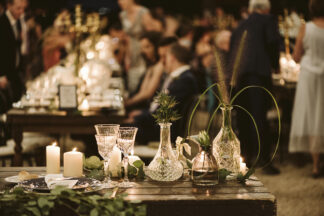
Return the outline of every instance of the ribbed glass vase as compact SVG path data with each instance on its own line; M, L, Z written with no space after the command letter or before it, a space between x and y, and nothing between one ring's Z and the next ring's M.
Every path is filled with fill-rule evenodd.
M177 160L175 155L172 149L171 143L170 134L171 123L160 123L160 143L159 148L153 160L145 170L145 174L154 180L159 181L174 181L178 179L182 176L183 172L183 167L180 161Z

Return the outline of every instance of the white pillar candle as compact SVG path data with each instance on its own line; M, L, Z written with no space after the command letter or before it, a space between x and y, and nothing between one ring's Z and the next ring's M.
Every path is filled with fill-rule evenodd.
M72 151L64 153L64 177L81 177L83 173L83 154L80 152L76 151L76 149L75 147Z
M247 166L246 168L246 163L244 163L242 158L240 158L240 172L244 175L246 174Z
M58 144L55 141L52 145L46 146L46 170L47 174L56 174L60 173L60 147L56 145Z
M118 147L115 146L111 154L111 155L109 163L109 171L110 171L112 176L110 177L118 177L118 173L120 170L121 154L121 152Z

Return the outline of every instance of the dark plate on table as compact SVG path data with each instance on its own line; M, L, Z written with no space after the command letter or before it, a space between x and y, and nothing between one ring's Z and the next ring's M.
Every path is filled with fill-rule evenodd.
M37 179L32 179L21 182L20 185L21 186L27 190L46 193L46 192L50 192L50 190L47 186L46 181L45 183L45 178L35 178ZM100 182L94 179L83 177L79 177L81 178L69 178L69 180L78 180L76 184L74 185L72 189L74 190L89 191L94 191L96 187L97 189Z

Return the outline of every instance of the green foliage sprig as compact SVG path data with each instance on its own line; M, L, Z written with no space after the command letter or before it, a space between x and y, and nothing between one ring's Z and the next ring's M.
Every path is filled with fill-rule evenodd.
M251 170L250 168L246 174L241 173L241 172L236 176L236 180L240 183L244 184L249 177L255 172L255 170L253 167ZM219 182L223 183L224 182L226 181L226 177L232 173L233 172L229 171L228 170L223 168L218 171L219 177Z
M84 157L83 161L84 161L83 165L86 172L85 173L86 177L95 179L101 181L103 181L105 177L104 173L104 169L103 161L100 160L99 157L95 156L91 156L87 158Z
M138 202L127 202L122 198L126 195L117 195L116 198L111 198L112 192L108 192L102 196L95 194L87 194L62 187L63 186L59 186L53 189L49 195L45 195L33 193L25 193L22 188L16 188L11 192L8 191L0 195L0 215L10 215L14 216L18 215L35 216L45 216L55 214L57 214L83 216L116 215L142 216L146 215L146 206Z
M142 160L137 160L133 162L133 164L128 163L128 177L130 178L143 179L145 178L144 167L145 164L144 163Z
M226 169L222 168L224 169L220 169L218 172L219 178L219 182L223 183L224 182L226 181L226 177L232 173Z
M251 169L250 168L246 174L240 173L237 175L237 179L240 183L244 184L249 177L256 171L254 170L256 169L252 168Z
M174 108L177 104L177 102L174 97L171 96L164 92L160 92L154 99L154 102L158 104L159 104L159 106L155 113L151 115L156 119L157 124L158 123L169 123L177 120L181 118L181 117L175 109L174 111Z
M201 131L198 136L194 137L195 141L199 144L202 149L203 150L207 152L209 151L212 145L211 146L210 138L207 132L205 131Z
M103 161L102 161L96 156L91 156L88 158L84 158L84 168L86 172L85 173L86 177L95 179L100 181L104 180L105 176L104 171ZM132 164L128 164L128 178L144 179L145 175L144 170L144 162L141 160L137 160ZM122 177L123 173L123 169L121 169L121 172L119 177Z
M91 156L87 158L84 158L84 168L87 169L91 169L89 170L96 169L103 169L103 165L104 166L102 159L101 161L100 158L96 156Z

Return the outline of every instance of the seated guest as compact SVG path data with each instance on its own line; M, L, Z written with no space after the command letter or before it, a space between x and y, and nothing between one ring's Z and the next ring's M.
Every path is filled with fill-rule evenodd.
M212 33L210 29L203 27L197 27L194 29L193 42L191 48L192 51L194 55L194 58L192 62L192 68L193 66L195 76L197 80L199 91L199 92L203 92L207 87L213 83L213 81L212 81L209 73L207 73L207 69L209 68L209 64L211 63L211 59L213 58L212 45L212 37L211 33ZM210 79L210 82L207 80Z
M135 93L131 95L129 99L125 101L125 106L128 107L135 107L133 106L144 108L148 105L149 99L153 97L154 94L160 83L161 77L163 72L162 67L157 64L159 60L158 51L158 43L161 37L161 33L152 31L153 32L147 32L143 34L140 38L140 52L145 62L146 71L141 79L140 84L137 89ZM155 72L158 70L160 72Z
M184 20L181 25L180 25L176 31L176 34L179 39L179 44L189 49L191 48L192 44L194 30L193 27L188 21Z
M212 50L212 32L210 28L204 27L196 27L194 31L193 43L191 48L194 54L194 59L192 62L194 72L198 85L199 91L200 93L204 92L206 88L213 84L215 81L215 76L213 76L214 68L214 54ZM207 111L212 112L214 107L215 107L216 103L215 97L211 91L209 91L206 96L207 96Z
M125 58L125 69L127 72L127 88L129 92L133 94L137 89L139 85L141 78L145 72L145 63L140 54L140 46L139 39L142 33L146 31L158 31L160 30L155 19L151 15L151 14L147 8L138 4L136 0L118 0L118 3L122 11L120 13L120 18L124 31L128 37L127 50Z
M171 46L171 45L176 43L177 42L177 38L173 36L168 36L170 37L163 37L160 41L158 47L158 52L160 60L160 61L163 65L163 68L165 64L166 54Z
M26 23L28 30L28 51L26 69L26 80L32 80L43 72L43 67L42 46L42 35L43 35L41 23L41 17L30 16Z
M165 56L164 50L173 42L177 40L174 38L166 38L160 39L161 34L156 32L148 32L142 36L140 41L141 45L141 52L146 62L146 66L148 69L142 82L139 90L137 94L130 98L125 101L125 106L130 107L136 105L146 103L148 106L154 95L160 86L163 75L164 68L163 63ZM160 46L159 42L162 42Z
M111 37L113 42L112 44L112 48L114 55L115 58L122 68L126 67L125 66L125 59L127 47L127 36L125 32L123 31L121 23L119 21L114 23L113 23L111 27L109 29L109 34Z
M162 86L161 91L164 91L175 98L178 103L175 108L183 117L188 113L183 113L188 103L195 94L198 93L197 86L195 79L191 71L189 64L191 57L189 50L182 46L178 44L173 44L168 50L166 54L165 64L165 68L167 76ZM137 136L139 142L145 143L149 141L159 140L159 128L154 119L152 115L157 109L158 105L153 102L150 106L150 110L142 110L139 115L133 116L124 123L130 123L130 124L139 128ZM177 135L179 128L179 121L174 123L171 130L172 137L171 138L173 142Z
M67 56L66 47L72 39L73 35L68 31L67 26L70 23L65 20L70 20L70 13L67 9L63 9L56 18L52 27L49 28L44 32L43 37L42 51L44 72L57 64Z

